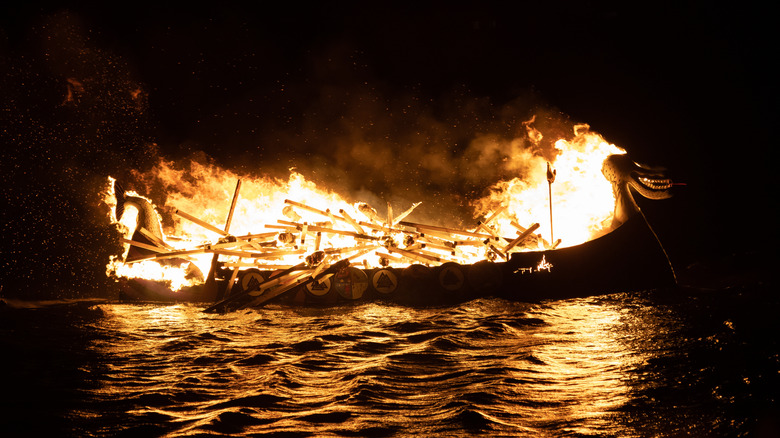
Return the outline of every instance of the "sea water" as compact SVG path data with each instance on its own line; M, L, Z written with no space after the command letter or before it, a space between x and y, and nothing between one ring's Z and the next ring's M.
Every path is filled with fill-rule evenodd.
M777 433L780 357L777 341L779 301L772 290L760 286L710 291L679 289L612 294L588 298L526 304L487 297L449 307L412 308L380 302L325 308L290 308L277 305L225 314L206 314L200 304L127 304L93 300L26 303L9 302L0 310L3 379L0 436L317 436L497 436L700 437L772 436Z

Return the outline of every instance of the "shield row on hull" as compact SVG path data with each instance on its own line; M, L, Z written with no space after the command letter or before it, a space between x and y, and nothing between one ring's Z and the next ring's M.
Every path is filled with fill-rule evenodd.
M534 301L595 295L613 292L649 289L673 285L675 280L674 272L663 248L642 214L638 214L613 231L601 237L577 246L551 250L514 253L508 261L499 262L481 261L467 266L450 262L437 266L414 264L401 268L385 268L366 269L361 266L345 266L337 270L329 277L290 288L273 300L280 303L296 306L335 305L376 300L394 302L406 305L447 305L485 296L495 296L517 301ZM255 287L274 277L275 271L248 269L241 271L229 291L227 286L232 271L217 266L213 281L174 292L159 282L138 279L122 280L121 298L128 301L181 302L214 303L231 296L244 296L230 304L233 308L251 306L253 302L266 303L262 295Z

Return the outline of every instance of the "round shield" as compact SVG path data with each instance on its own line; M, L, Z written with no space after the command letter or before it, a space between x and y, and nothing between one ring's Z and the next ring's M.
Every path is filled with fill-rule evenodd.
M341 297L350 300L356 300L361 298L368 287L368 277L365 272L355 267L349 267L339 271L332 277L334 286Z
M398 288L398 279L396 273L392 270L388 268L374 270L371 274L371 286L379 293L387 295L392 294Z
M461 290L465 284L465 275L462 266L453 262L448 262L441 265L437 279L440 287L447 291L453 292Z
M330 277L329 277L322 280L310 283L306 285L306 288L309 293L315 296L323 296L327 294L331 290L332 284Z
M246 291L252 289L256 290L258 286L266 281L266 277L264 276L263 272L257 269L252 268L239 272L238 279L238 284L241 291Z

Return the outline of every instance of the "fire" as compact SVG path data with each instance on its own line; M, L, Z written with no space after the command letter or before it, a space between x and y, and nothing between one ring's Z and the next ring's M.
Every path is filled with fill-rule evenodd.
M467 264L486 259L507 258L509 252L555 247L551 234L553 226L561 246L572 246L587 241L607 231L614 207L611 184L601 175L601 166L607 155L625 152L589 130L587 125L577 125L572 140L560 139L555 143L555 158L550 162L558 177L550 184L546 176L547 159L524 150L514 156L519 168L539 169L526 176L493 184L489 195L472 203L476 217L482 218L475 229L467 230L408 222L419 202L406 206L387 206L387 216L379 215L372 206L320 187L292 169L287 180L241 175L214 165L192 161L188 168L177 167L173 162L161 161L145 178L150 186L160 187L167 195L163 206L157 208L168 220L164 229L164 241L150 248L156 252L140 261L124 263L126 254L113 258L107 268L107 274L121 277L163 280L175 290L204 280L191 275L195 267L207 274L214 254L228 267L236 270L252 266L267 269L282 269L299 264L320 250L328 262L351 256L351 263L371 267L420 263L435 265L450 261ZM109 217L124 234L126 249L132 244L131 235L137 224L132 222L133 213L121 218ZM531 141L538 144L543 135L528 123L526 127ZM117 203L111 179L105 201L110 205ZM164 263L176 255L189 263L174 265ZM550 221L550 199L552 203L552 225Z
M560 247L577 245L597 237L607 231L612 217L615 202L610 183L602 176L601 169L603 162L609 155L626 153L623 149L607 142L598 134L590 131L588 125L576 125L573 140L560 139L555 142L557 156L552 164L556 171L555 182L548 185L545 159L538 156L523 157L531 168L540 169L524 179L518 178L497 183L493 186L491 195L481 199L474 205L481 211L489 210L491 206L501 206L508 212L495 220L495 227L500 235L513 235L515 228L512 221L527 227L534 223L539 223L540 245L544 245L546 239L551 239L551 226L555 231L555 237L561 239ZM551 225L549 211L550 198L552 198L553 220Z

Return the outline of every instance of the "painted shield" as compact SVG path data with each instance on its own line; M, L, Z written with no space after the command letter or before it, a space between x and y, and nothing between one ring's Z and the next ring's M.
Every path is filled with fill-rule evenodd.
M247 269L247 270L240 272L238 278L238 284L241 291L246 291L252 289L256 290L254 294L250 294L254 296L261 294L256 288L267 280L261 271L256 269Z
M371 284L376 291L382 294L389 295L396 291L398 284L398 279L396 274L393 270L387 269L377 269L372 272L371 277Z
M329 277L322 280L315 282L310 283L306 285L306 288L309 293L314 296L324 296L330 292L332 285L331 279Z
M448 262L441 265L437 279L440 287L447 291L454 292L461 290L465 284L465 275L462 266L456 263Z
M332 278L333 280L333 286L339 294L342 297L349 300L355 300L360 299L368 288L368 276L360 269L353 267L348 267L338 271Z

